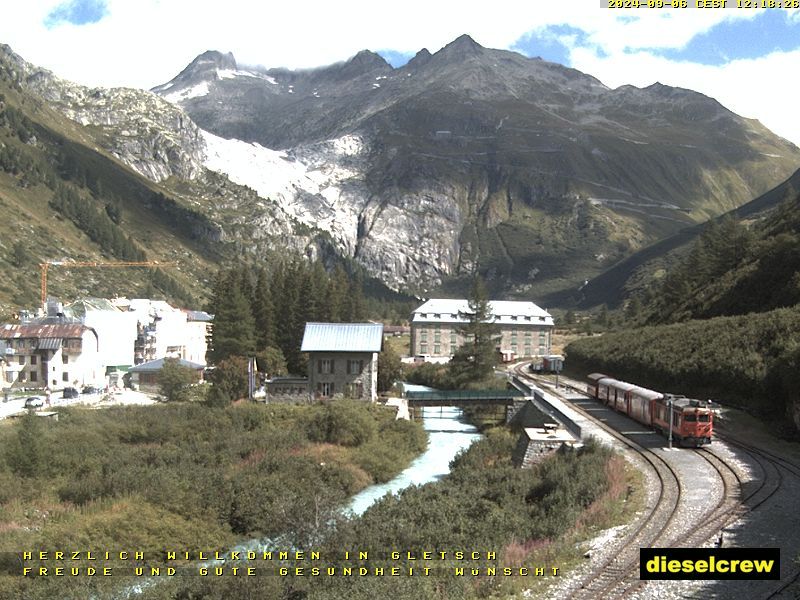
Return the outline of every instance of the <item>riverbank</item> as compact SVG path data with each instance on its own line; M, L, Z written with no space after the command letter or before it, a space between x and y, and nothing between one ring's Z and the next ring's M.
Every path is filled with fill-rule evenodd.
M349 497L373 483L389 481L426 448L426 434L418 424L394 420L393 409L338 401L328 405L303 406L247 405L216 409L194 404L172 404L147 407L121 407L98 411L74 409L62 411L58 422L31 416L0 427L0 552L51 551L142 552L148 564L161 562L164 550L226 549L242 538L283 536L294 547L308 547L325 537L329 524ZM5 576L0 597L51 598L86 598L88 589L113 589L114 583L87 577L25 579Z

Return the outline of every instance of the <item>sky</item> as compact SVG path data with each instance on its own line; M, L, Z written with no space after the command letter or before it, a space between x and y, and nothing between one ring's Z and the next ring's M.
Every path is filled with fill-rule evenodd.
M639 9L608 8L616 0L495 0L488 2L409 0L391 4L358 0L274 2L192 0L5 0L0 39L25 59L62 77L89 86L150 88L170 80L196 56L209 49L233 53L239 64L306 69L345 60L364 48L376 51L397 67L424 47L433 53L465 32L485 47L507 49L567 65L598 78L610 88L628 84L644 87L656 82L695 90L715 98L739 115L757 119L778 134L800 146L800 111L796 106L800 87L800 9L737 7L761 1L727 0L725 8L695 8L696 0L687 0L688 8L649 8L645 0Z

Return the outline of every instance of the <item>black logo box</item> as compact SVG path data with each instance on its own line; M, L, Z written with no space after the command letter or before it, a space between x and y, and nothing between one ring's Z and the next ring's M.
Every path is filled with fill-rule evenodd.
M780 580L780 548L640 548L640 579L645 580ZM756 568L759 563L768 570Z

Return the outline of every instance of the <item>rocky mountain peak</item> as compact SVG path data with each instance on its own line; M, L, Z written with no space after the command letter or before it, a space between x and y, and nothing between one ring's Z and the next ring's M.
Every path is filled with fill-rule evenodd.
M419 51L416 54L407 64L407 68L415 69L420 67L428 63L432 57L431 53L426 49L428 48L424 48Z
M357 65L366 69L375 68L382 68L389 65L380 55L369 50L365 49L360 51L348 61L348 64Z
M229 52L224 54L218 51L210 50L197 56L173 81L183 81L203 79L215 79L217 70L237 70L237 64L233 54Z
M455 60L461 61L473 57L480 56L486 49L476 42L468 34L463 34L445 46L433 55L440 59Z

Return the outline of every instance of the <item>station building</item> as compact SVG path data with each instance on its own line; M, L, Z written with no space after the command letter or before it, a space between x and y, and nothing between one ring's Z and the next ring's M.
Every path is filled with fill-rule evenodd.
M504 361L508 362L522 358L535 358L551 354L553 319L549 313L530 301L502 301L490 300L491 320L497 327L497 349ZM461 329L468 321L470 311L467 299L430 299L413 311L411 318L411 336L410 347L412 356L431 362L447 362L464 341Z

